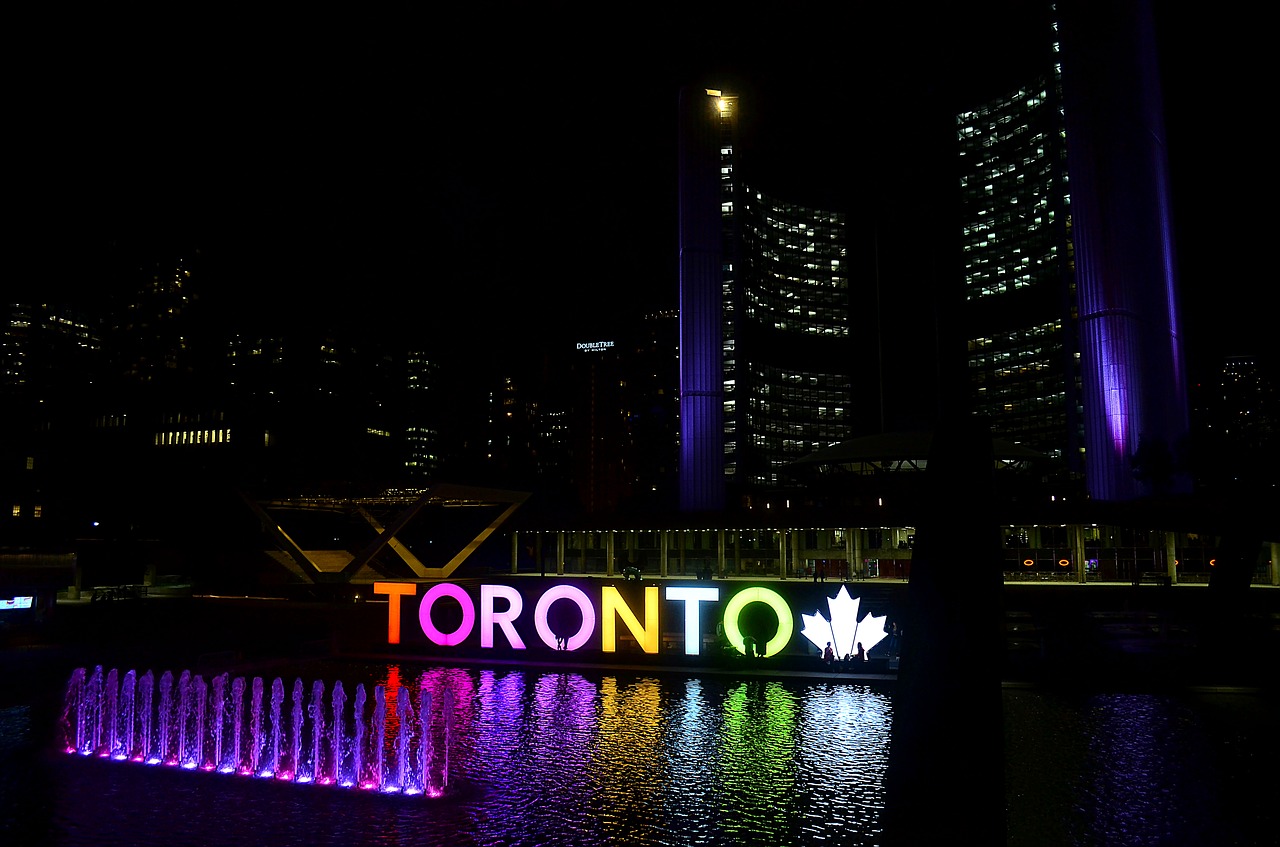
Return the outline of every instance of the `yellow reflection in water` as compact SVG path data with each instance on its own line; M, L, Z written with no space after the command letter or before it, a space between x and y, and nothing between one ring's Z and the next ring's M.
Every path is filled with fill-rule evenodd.
M623 840L635 843L645 843L662 835L654 823L660 819L659 806L666 769L666 757L662 744L662 729L660 687L655 679L642 679L623 685L614 677L605 677L600 686L599 715L594 753L588 767L595 797L593 815L607 836L606 841Z

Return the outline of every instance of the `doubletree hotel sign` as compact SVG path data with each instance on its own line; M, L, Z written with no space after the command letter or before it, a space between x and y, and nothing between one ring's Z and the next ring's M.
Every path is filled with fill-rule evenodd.
M598 649L606 653L617 652L620 623L645 653L658 654L665 631L674 632L683 642L683 654L696 657L703 652L703 622L719 624L728 644L745 655L748 651L744 622L766 609L776 623L769 633L759 633L763 655L770 656L786 651L794 636L796 615L786 598L772 588L753 586L732 590L698 585L645 586L628 599L618 587L606 584L590 591L573 584L553 583L534 596L507 584L482 584L468 588L449 582L432 584L419 599L417 583L375 582L373 593L388 596L387 643L399 644L405 633L419 631L430 643L446 648L470 645L484 649L523 650L539 642L551 649L567 650ZM859 642L867 652L884 637L884 618L867 615L859 622L859 600L851 597L843 585L836 596L826 598L829 614L801 612L802 636L820 650L829 642L840 656L854 652ZM416 621L405 622L404 610L411 605L411 599L417 599Z

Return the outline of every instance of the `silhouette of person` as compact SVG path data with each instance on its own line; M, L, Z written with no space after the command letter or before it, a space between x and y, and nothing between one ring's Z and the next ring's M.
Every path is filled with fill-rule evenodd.
M864 662L867 660L866 653L861 642L857 642L857 652L854 658L854 662Z
M827 642L823 655L823 661L826 663L828 667L834 667L835 654L831 642Z

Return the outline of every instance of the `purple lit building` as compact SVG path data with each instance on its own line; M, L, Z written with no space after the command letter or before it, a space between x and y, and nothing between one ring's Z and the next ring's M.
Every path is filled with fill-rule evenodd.
M798 458L850 436L851 399L849 282L846 215L784 200L761 192L743 173L738 140L739 98L715 89L689 88L681 93L679 181L680 365L680 507L687 513L752 507L763 494L777 495L788 484L783 469Z
M1076 0L1043 22L1044 51L1035 70L1016 69L1004 90L956 116L961 165L963 252L969 378L974 410L991 420L995 434L1060 459L1081 490L1094 500L1125 501L1149 493L1182 493L1190 490L1190 479L1175 468L1189 429L1161 100L1149 4ZM1141 443L1144 457L1158 457L1163 467L1175 467L1173 475L1139 482L1133 459Z

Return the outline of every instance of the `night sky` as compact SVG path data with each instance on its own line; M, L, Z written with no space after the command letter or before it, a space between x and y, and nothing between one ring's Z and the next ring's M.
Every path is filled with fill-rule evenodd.
M56 292L100 285L93 264L107 244L197 244L217 271L218 294L244 312L331 321L411 338L428 334L519 343L527 337L591 337L605 331L625 301L640 309L676 305L675 158L677 92L682 84L718 80L752 98L758 161L806 190L836 191L860 207L911 209L929 176L911 163L953 155L928 141L916 107L1021 48L1003 34L1019 3L968 4L964 21L926 6L872 13L851 4L809 3L757 7L718 21L711 6L474 3L450 13L391 4L338 15L311 7L265 16L253 7L183 5L181 14L157 18L117 7L80 18L30 19L12 31L27 61L11 63L9 195L17 269ZM1195 365L1225 353L1266 353L1259 267L1267 267L1254 198L1265 200L1267 149L1252 99L1261 89L1261 34L1214 8L1176 9L1164 2L1159 7L1188 351ZM978 49L955 49L966 26L983 38Z

